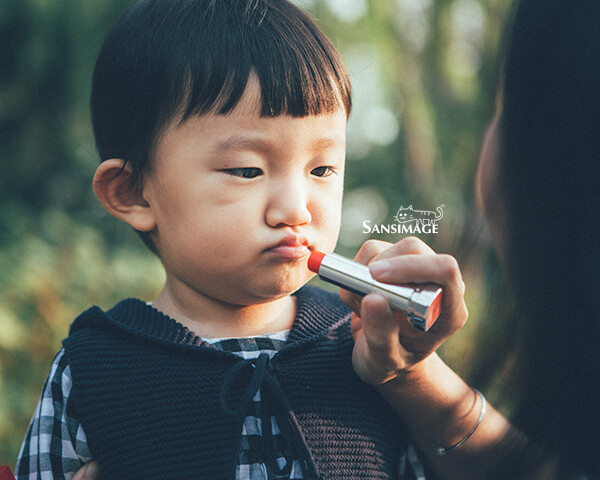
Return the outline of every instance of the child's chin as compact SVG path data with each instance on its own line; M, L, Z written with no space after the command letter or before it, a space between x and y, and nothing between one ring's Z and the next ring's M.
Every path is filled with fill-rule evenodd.
M262 303L266 302L275 301L293 294L303 286L306 282L301 282L295 281L297 282L276 285L271 288L267 288L262 291L260 296L264 299Z

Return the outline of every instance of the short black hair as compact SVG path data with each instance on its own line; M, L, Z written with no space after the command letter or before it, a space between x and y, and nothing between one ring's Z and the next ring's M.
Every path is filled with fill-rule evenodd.
M92 121L96 143L101 159L120 158L130 166L135 189L142 187L144 175L151 171L153 152L163 130L174 121L182 122L191 116L211 113L225 115L235 108L244 92L250 75L256 74L261 90L261 116L289 115L295 117L330 113L343 108L349 116L351 108L351 89L348 74L339 53L326 36L304 12L286 0L137 0L127 9L109 32L98 58L93 75L91 102ZM143 241L153 252L158 254L149 233L140 232Z
M174 120L184 121L191 116L211 113L226 114L234 109L243 94L250 75L256 73L261 89L261 116L290 115L296 117L332 112L343 107L349 115L351 107L350 83L347 72L336 48L306 14L286 0L141 0L133 3L112 28L105 41L94 70L91 101L92 120L96 142L101 159L120 158L129 163L135 177L139 179L150 169L153 148L164 128Z

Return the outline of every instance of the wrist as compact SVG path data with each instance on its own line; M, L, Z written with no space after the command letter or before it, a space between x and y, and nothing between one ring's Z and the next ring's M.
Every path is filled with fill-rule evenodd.
M436 452L438 456L444 456L461 446L468 441L478 428L481 423L486 412L486 401L484 396L479 390L473 389L473 390L479 398L481 404L480 411L477 421L474 426L463 438L456 442L451 445L445 446L441 446L437 448Z
M394 408L404 420L410 423L417 417L424 417L424 421L436 425L437 435L431 439L444 445L451 445L463 438L476 422L480 411L474 409L477 403L477 396L470 387L448 367L438 355L434 353L411 369L403 372L392 380L376 387L378 391Z
M379 386L381 388L399 390L399 391L408 390L412 390L419 385L424 385L433 380L433 377L435 369L435 364L442 362L437 353L433 352L433 353L410 367L397 372L395 377L384 383Z

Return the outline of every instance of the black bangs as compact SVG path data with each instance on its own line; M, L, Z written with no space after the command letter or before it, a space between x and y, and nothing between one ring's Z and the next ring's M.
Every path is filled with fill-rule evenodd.
M190 45L184 50L191 55L184 60L189 77L179 79L180 93L185 93L184 120L192 115L210 113L227 114L235 108L245 90L250 74L256 74L261 88L261 116L290 115L296 117L332 112L343 107L349 115L351 107L350 84L345 68L337 51L326 37L302 11L287 2L274 0L266 1L215 0L208 3L199 1L193 2L198 7L206 9L202 14L207 20L203 28L196 28L196 23L192 21L181 29L190 31Z
M140 0L132 4L111 30L100 53L94 72L91 103L93 125L97 146L102 159L121 158L129 163L135 176L139 177L150 168L150 159L157 140L166 127L173 121L183 121L193 115L210 113L227 114L235 108L242 96L251 75L257 75L261 89L261 116L290 115L296 117L332 112L343 107L348 116L351 108L351 94L348 74L336 49L312 21L299 9L285 0Z

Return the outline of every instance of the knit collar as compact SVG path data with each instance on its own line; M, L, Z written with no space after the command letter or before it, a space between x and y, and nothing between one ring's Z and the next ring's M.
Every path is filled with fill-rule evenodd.
M108 319L119 328L142 337L164 343L194 346L204 344L201 338L182 324L142 301L137 299L125 299L101 316ZM337 295L311 286L304 286L293 295L297 297L297 310L293 326L288 339L288 343L302 343L327 333L349 318L350 310L342 303ZM104 312L96 311L98 315Z

